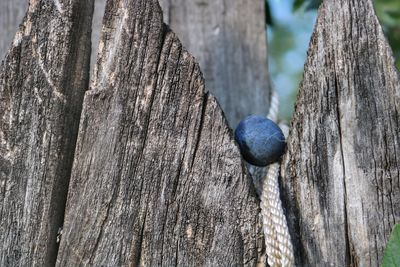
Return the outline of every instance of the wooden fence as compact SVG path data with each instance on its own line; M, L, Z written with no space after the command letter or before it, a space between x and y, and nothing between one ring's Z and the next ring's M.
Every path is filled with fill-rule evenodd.
M94 0L30 0L29 8L0 68L0 266L264 266L266 262L258 199L248 168L242 160L228 123L232 126L248 112L267 113L269 103L270 86L265 63L266 59L262 1L235 0L227 6L224 0L210 1L180 0L162 1L166 21L172 29L163 23L163 14L158 0L109 0L106 5L96 64L90 82L91 35ZM296 266L378 266L392 226L400 220L400 82L391 52L375 14L371 0L326 0L320 9L309 50L308 57L292 123L287 151L282 162L282 195L296 254ZM221 101L227 120L213 93ZM189 52L193 51L199 59L200 66ZM183 45L173 30L183 37ZM205 80L199 67L205 68ZM98 22L99 12L93 15Z

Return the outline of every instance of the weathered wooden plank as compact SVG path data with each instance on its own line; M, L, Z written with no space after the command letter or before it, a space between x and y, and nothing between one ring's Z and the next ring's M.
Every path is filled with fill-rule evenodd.
M31 0L28 11L0 68L0 266L51 266L55 263L57 252L56 238L58 229L62 224L69 180L78 128L81 108L84 92L88 86L92 1L69 1Z
M171 29L176 32L181 39L183 44L198 60L205 77L206 85L217 98L222 107L231 127L236 127L239 121L250 114L268 115L271 88L268 74L267 61L267 49L265 25L265 0L232 0L228 1L222 0L160 0L164 12L165 22L170 25Z
M258 238L258 201L224 116L214 97L205 91L203 78L198 65L190 54L184 49L176 36L163 23L161 8L156 0L140 1L111 1L107 3L103 32L94 81L85 98L68 199L64 230L56 266L88 265L93 266L153 266L157 265L176 266L254 266L260 259L263 240Z
M370 0L353 1L349 0L325 1L321 8L308 53L308 60L296 107L282 173L284 180L283 186L286 197L291 232L294 237L298 266L378 266L383 256L383 250L393 225L400 220L400 125L399 121L400 99L400 86L399 79L390 48L383 34Z
M267 115L269 110L271 87L268 73L267 60L267 48L265 22L265 0L231 0L227 2L223 0L160 0L164 16L164 21L178 34L184 46L196 57L203 72L206 85L218 100L231 127L235 128L240 120L251 114ZM262 181L266 174L266 169L248 165L258 192L262 187Z
M222 0L204 0L200 2L196 0L159 0L160 4L163 10L164 20L178 35L187 49L196 57L205 76L205 82L211 93L215 95L227 118L231 128L235 128L240 120L251 114L267 115L269 108L271 85L267 65L267 48L264 11L265 5L264 0L245 1L241 0L232 0L227 4ZM104 13L105 0L96 0L95 7L92 39L94 46L98 46ZM255 167L247 164L257 190L260 194L262 186L262 181L266 174L266 168ZM92 52L92 68L96 55L95 48Z
M265 25L265 5L264 0L232 0L228 2L221 0L161 0L160 4L163 10L164 20L180 38L185 48L196 57L204 74L207 87L217 98L231 127L236 127L239 121L250 114L266 115L268 112L271 88L267 65L267 47ZM94 22L101 22L103 17L103 7L106 0L96 0L96 11L94 17ZM96 23L94 32L99 31L100 24ZM95 34L94 40L98 40Z

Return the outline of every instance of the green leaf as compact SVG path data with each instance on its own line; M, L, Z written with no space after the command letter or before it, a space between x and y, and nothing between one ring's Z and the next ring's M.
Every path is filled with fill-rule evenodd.
M313 0L309 1L309 3L306 8L306 10L313 10L318 9L321 4L322 4L322 0Z
M394 228L386 248L384 252L384 257L382 263L382 267L399 267L400 265L400 224L396 224Z
M306 6L305 9L307 11L318 9L320 5L322 2L322 0L295 0L293 4L293 11L297 11L304 6Z
M373 1L376 13L379 19L383 29L387 37L396 58L396 66L400 69L400 0L375 0Z
M304 3L304 0L295 0L293 6L293 10L295 11L299 9Z
M393 18L393 19L398 20L400 19L400 10L389 10L388 9L387 14Z

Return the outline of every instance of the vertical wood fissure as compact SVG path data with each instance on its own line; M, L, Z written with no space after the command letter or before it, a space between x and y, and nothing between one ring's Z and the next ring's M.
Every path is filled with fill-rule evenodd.
M84 92L88 89L89 79L91 18L93 10L93 1L80 1L74 0L67 3L47 0L31 0L24 19L4 60L1 65L0 74L0 158L0 243L4 246L0 251L0 266L53 266L57 257L58 245L56 241L59 228L62 224L70 174L72 167Z
M343 185L343 203L344 211L343 209L344 223L344 233L346 246L345 251L345 266L351 266L355 267L359 265L352 265L353 260L351 251L351 247L352 247L350 238L349 233L349 229L347 209L347 202L346 171L346 165L344 155L344 149L342 137L341 115L340 108L340 90L336 74L336 70L334 69L333 77L334 81L334 89L336 100L335 104L336 106L336 112L338 127L338 134L342 165Z

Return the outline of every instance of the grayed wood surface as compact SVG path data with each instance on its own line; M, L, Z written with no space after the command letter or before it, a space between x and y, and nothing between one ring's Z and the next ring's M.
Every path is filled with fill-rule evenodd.
M11 44L19 25L23 18L28 7L29 1L27 0L0 0L0 62L4 57ZM93 0L95 3L95 7L93 19L92 29L92 45L91 64L92 68L95 64L100 36L104 11L105 4L106 0Z
M399 78L390 49L376 17L370 0L341 0L339 1L325 1L320 10L316 26L310 45L304 77L296 105L288 146L288 151L284 159L282 174L284 178L283 186L286 205L287 205L291 232L294 238L298 266L378 266L383 256L383 250L393 225L400 222L400 123L399 119L400 103L400 89Z
M63 3L49 0L31 0L28 12L0 68L0 252L0 266L54 266L57 253L56 237L58 229L62 224L70 171L72 164L83 95L88 85L88 77L90 46L90 30L92 6L91 1L71 1Z
M239 121L248 115L253 114L268 115L270 92L270 85L267 64L267 50L265 24L265 4L264 0L174 0L160 0L163 9L165 21L178 35L181 39L183 44L198 60L204 74L206 85L217 98L222 107L231 127L236 127Z
M3 59L7 51L11 45L13 38L24 16L29 3L29 0L1 0L0 3L0 61ZM91 67L93 66L96 59L97 52L97 48L99 43L102 21L104 13L105 0L94 0L95 6L92 28L92 44Z
M2 61L7 51L10 47L14 36L18 29L18 25L20 24L27 9L28 5L28 0L1 0L0 3L0 61Z
M206 86L216 97L222 108L231 128L235 128L240 120L251 114L267 115L269 110L271 87L268 73L267 56L267 42L265 24L265 0L259 0L166 0L160 0L164 16L164 20L179 36L183 44L197 59L204 74ZM262 181L266 174L266 168L263 168L247 165L251 173L257 189L260 193Z
M164 21L181 39L184 47L194 55L198 61L204 75L207 88L214 94L222 107L231 127L236 127L239 121L248 115L253 114L267 115L269 106L271 87L268 74L267 61L267 47L265 25L265 5L264 0L232 0L228 2L224 0L161 0L160 3L163 9ZM103 9L105 0L96 0L96 11L94 17L95 25L94 32L98 31L99 23L103 16ZM94 35L94 44L96 44L96 35Z
M100 44L100 56L91 89L86 96L73 169L64 228L57 262L58 266L94 265L162 265L253 265L262 262L262 240L259 235L258 206L256 197L224 116L214 97L206 92L199 66L182 46L177 38L162 22L161 10L156 0L130 1L109 1L105 21L105 31ZM283 197L288 211L290 230L293 236L298 266L378 266L392 226L400 220L399 79L390 50L375 16L370 0L325 1L321 9L310 47L306 71L298 99L286 156L283 165ZM72 160L83 93L88 83L91 1L72 1L67 6L60 1L31 0L31 7L0 70L0 266L52 266L56 260L57 246L55 242L58 228L62 223L65 199ZM230 14L228 6L218 6L218 2L178 2L167 2L168 20L173 24L174 7L196 5L204 9L225 10L222 15ZM187 9L185 21L176 24L191 22Z
M93 84L85 97L75 158L69 191L64 229L56 266L76 266L81 265L100 266L254 266L261 260L262 238L258 239L259 222L258 217L259 210L257 198L248 175L221 109L212 95L205 92L204 81L198 65L190 54L184 49L176 36L163 23L162 12L156 0L140 1L109 1L106 8L104 32L100 42L100 51Z

